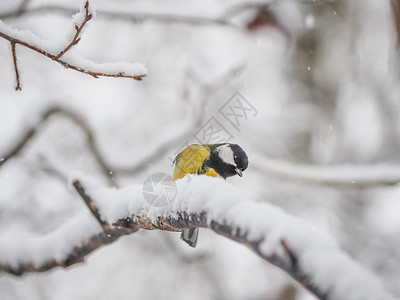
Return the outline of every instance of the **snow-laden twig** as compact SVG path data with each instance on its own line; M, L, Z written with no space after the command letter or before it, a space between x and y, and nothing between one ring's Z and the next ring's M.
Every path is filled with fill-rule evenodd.
M75 34L68 45L54 57L57 59L59 59L74 46L78 44L80 40L80 35L82 31L87 23L87 22L91 20L93 16L89 11L89 1L86 1L85 5L84 6L84 10L85 10L83 19L80 25L75 24L75 28L76 32Z
M60 64L66 68L90 75L96 78L101 77L118 77L129 78L137 80L141 80L147 75L147 69L140 63L130 64L122 62L97 64L91 61L69 53L69 50L79 42L82 31L87 24L93 17L93 13L90 8L89 1L86 1L80 13L74 19L78 20L81 14L83 17L80 24L75 24L75 33L71 40L66 47L54 54L55 50L58 46L50 45L49 41L44 41L30 32L17 30L12 28L0 21L0 37L7 40L11 43L14 63L15 71L18 77L18 70L16 64L15 45L18 44L41 54ZM16 90L21 90L19 76L17 80ZM67 53L69 54L67 59L60 59Z
M304 221L291 216L276 207L247 200L236 187L220 179L203 176L190 176L191 180L184 179L177 181L177 195L166 207L153 207L142 198L142 186L132 186L121 189L90 189L85 192L93 203L87 207L91 210L95 209L101 215L101 219L111 225L107 230L103 231L89 214L82 215L44 237L39 237L35 240L21 241L21 245L1 242L0 270L16 275L34 271L45 271L56 266L66 266L83 261L85 256L97 248L114 241L121 236L135 232L139 229L177 231L192 227L201 227L208 228L219 234L245 245L262 258L285 271L320 299L342 299L359 300L394 299L384 288L380 280L341 251L334 242L312 226ZM76 179L74 183L75 188L80 182Z

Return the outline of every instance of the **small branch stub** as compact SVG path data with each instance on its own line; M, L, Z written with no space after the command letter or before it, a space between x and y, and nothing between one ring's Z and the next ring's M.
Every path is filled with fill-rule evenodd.
M80 182L76 179L73 183L73 185L76 190L84 201L87 206L92 214L96 219L99 223L103 231L106 232L110 229L110 226L107 222L103 221L98 210L98 209L94 203L91 198L87 193Z
M14 67L16 79L16 85L15 90L17 91L21 91L20 79L18 67L16 53L16 44L15 42L11 42L11 44L12 54Z

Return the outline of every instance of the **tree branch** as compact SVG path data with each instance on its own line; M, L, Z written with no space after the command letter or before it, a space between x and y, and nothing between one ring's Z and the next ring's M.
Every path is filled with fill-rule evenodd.
M14 65L16 73L19 73L16 67L15 48L15 44L19 44L34 51L43 55L60 64L66 68L70 69L86 74L90 75L96 78L101 77L116 77L129 78L137 80L142 80L146 75L145 73L139 74L135 74L131 70L131 74L122 70L118 72L113 72L94 70L90 70L84 67L61 59L61 57L71 49L75 45L81 40L79 36L88 21L92 19L92 15L89 11L89 1L86 1L84 8L85 8L85 15L84 19L80 25L75 25L76 32L70 43L62 50L58 54L54 54L46 50L39 46L23 40L12 34L13 30L9 28L6 31L4 25L0 29L0 37L9 41L13 47L13 51ZM18 89L18 82L17 87Z
M219 234L244 245L268 262L282 269L320 299L394 299L384 289L378 279L339 250L336 245L310 225L286 214L282 211L271 206L243 200L241 195L235 187L221 180L204 176L193 176L191 181L178 181L178 194L171 206L165 207L152 207L141 198L141 190L137 187L120 192L114 189L89 192L100 209L87 205L93 211L101 212L102 205L107 205L109 211L110 200L116 206L128 207L129 201L134 201L130 215L112 222L109 228L77 244L67 256L58 260L51 258L41 264L23 261L12 266L4 263L4 257L0 257L0 270L15 275L21 275L27 272L42 272L58 266L65 267L83 261L86 256L97 248L115 241L122 236L135 232L139 229L173 231L180 231L192 227L208 228ZM73 185L84 199L88 193L77 179ZM340 276L341 272L346 272L346 276ZM367 289L360 289L360 286L367 286ZM96 219L100 221L100 215L96 215ZM127 199L127 193L133 196ZM192 195L186 199L184 195ZM27 260L26 254L22 259Z
M60 64L64 67L70 69L86 74L93 76L94 78L105 77L112 77L116 78L118 77L135 79L136 80L142 80L147 74L133 75L129 74L125 74L123 71L115 73L110 73L87 70L84 68L79 66L57 58L57 55L53 54L33 45L11 36L5 33L0 31L0 37L1 37L15 44L19 44L41 54L47 57Z
M73 112L63 108L54 107L56 108L50 108L44 112L39 121L25 132L10 150L4 154L0 155L0 168L5 163L11 158L17 156L25 147L35 136L39 131L42 126L53 116L58 115L65 117L71 121L78 126L79 126L86 136L87 144L88 142L89 149L92 153L96 161L100 167L103 173L109 182L113 186L117 186L114 178L112 169L107 163L100 152L96 144L92 131L88 125L84 120L84 118Z
M132 22L137 24L146 22L147 21L152 21L166 24L183 23L196 26L207 25L217 25L235 28L237 27L228 20L194 16L186 15L163 14L151 13L138 13L112 12L99 10L98 12L103 17L112 20L120 20ZM25 9L22 13L18 11L0 14L0 19L4 19L18 17L22 14L29 14L34 15L48 12L55 13L60 13L66 15L70 15L75 12L70 8L57 5L44 5L29 9Z
M258 162L251 167L261 173L267 178L287 183L292 183L311 186L322 186L340 189L366 189L388 187L395 186L400 184L400 168L395 166L384 166L362 165L357 167L353 165L343 166L334 166L324 167L305 165L297 165L282 161L271 160L267 160L263 157L254 156L253 160ZM110 185L117 186L115 176L122 175L131 175L136 174L146 168L149 162L153 163L164 153L177 146L179 142L191 136L192 132L196 130L200 125L203 117L202 113L198 114L191 128L183 133L179 138L172 139L161 145L152 148L153 150L145 157L141 159L136 165L124 168L112 166L106 161L96 143L91 129L81 116L73 112L63 108L51 108L44 112L39 121L22 135L17 143L7 152L0 155L0 167L11 158L18 155L39 131L42 125L46 123L51 116L58 115L65 117L81 128L85 135L90 150ZM210 97L209 86L205 90L205 99Z
M134 232L138 229L134 227L130 228L124 227L114 227L105 231L101 232L93 236L89 239L73 249L66 259L63 260L49 259L44 263L39 266L33 263L29 262L22 263L16 267L13 267L9 265L0 264L0 274L3 272L18 276L22 275L29 272L45 272L57 267L61 267L65 268L75 264L84 262L84 258L99 247L109 244L115 241L120 237Z
M107 232L110 228L110 226L107 222L103 221L96 206L93 202L90 196L88 195L83 187L79 181L74 181L73 184L74 187L84 201L87 206L92 214L96 219L99 223L103 231Z
M259 157L252 160L258 163L253 163L252 168L264 175L264 176L273 180L277 180L281 182L305 185L317 187L327 187L339 189L370 189L396 186L400 184L400 166L384 165L336 165L326 166L304 165L289 163L285 161L271 160Z

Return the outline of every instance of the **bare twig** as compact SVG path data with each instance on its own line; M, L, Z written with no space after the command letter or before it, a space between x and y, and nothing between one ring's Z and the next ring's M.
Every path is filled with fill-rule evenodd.
M95 142L93 134L90 128L86 123L82 117L75 113L63 108L50 108L43 114L37 124L28 129L21 137L17 143L6 153L0 156L0 167L5 163L11 158L17 156L32 139L39 131L42 125L46 123L50 118L51 116L58 115L65 117L80 127L83 132L85 133L87 142L90 150L109 182L112 186L116 186L116 184L111 167L107 164L105 160L101 154Z
M75 25L76 32L70 43L61 51L54 57L57 59L58 59L71 49L73 46L77 45L80 40L80 38L79 36L86 24L86 23L92 19L92 15L89 12L89 1L86 1L84 8L85 8L85 14L84 18L82 22L79 26L77 25Z
M74 181L73 184L74 187L86 204L90 211L99 223L103 230L104 231L110 230L110 226L107 222L103 221L96 206L93 202L90 196L88 195L83 187L79 181Z
M11 42L12 54L13 58L13 62L15 71L16 79L16 85L15 89L16 91L20 91L21 90L20 81L19 73L18 69L16 53L15 44L15 42Z

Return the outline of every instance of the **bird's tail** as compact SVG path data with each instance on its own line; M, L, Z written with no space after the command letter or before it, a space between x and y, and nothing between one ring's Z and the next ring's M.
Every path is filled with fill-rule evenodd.
M181 239L187 243L190 246L194 248L196 247L197 243L198 236L199 232L199 228L190 228L182 231L181 235Z

